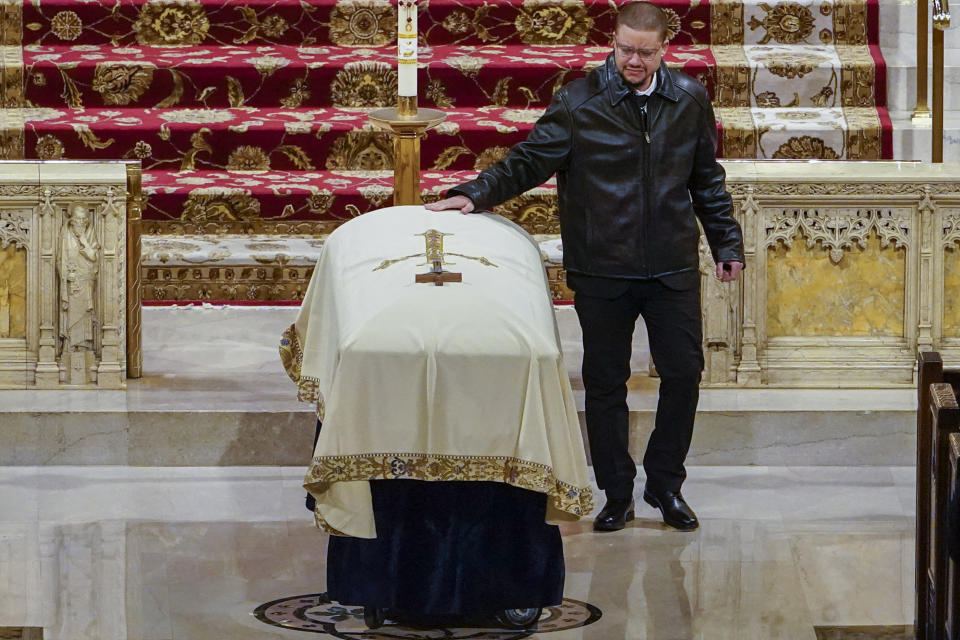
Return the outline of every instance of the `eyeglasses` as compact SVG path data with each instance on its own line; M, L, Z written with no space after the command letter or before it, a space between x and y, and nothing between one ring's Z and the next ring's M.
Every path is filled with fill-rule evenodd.
M636 55L642 60L649 61L655 58L655 57L662 49L662 44L656 49L639 49L622 45L616 40L614 40L615 47L618 53L628 60Z

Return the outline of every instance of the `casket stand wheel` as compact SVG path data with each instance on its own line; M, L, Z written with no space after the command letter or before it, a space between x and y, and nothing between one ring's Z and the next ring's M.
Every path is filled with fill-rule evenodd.
M510 629L528 629L534 627L542 614L542 608L524 608L520 609L506 609L497 613L495 616L497 622Z
M373 606L364 606L364 622L369 629L376 629L380 627L384 624L386 616L386 609Z

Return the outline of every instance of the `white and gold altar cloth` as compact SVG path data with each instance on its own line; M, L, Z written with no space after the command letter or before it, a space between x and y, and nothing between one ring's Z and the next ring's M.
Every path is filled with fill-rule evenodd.
M576 409L560 346L550 294L538 245L518 226L494 214L434 213L416 205L377 210L345 223L329 236L306 294L296 323L284 333L280 355L303 400L316 402L323 425L303 486L316 498L316 524L334 533L369 538L376 537L368 480L391 479L495 481L548 494L547 521L571 520L590 513L592 500ZM439 285L415 283L415 274L427 272L424 233L432 229L444 233L445 270L462 273L462 282Z

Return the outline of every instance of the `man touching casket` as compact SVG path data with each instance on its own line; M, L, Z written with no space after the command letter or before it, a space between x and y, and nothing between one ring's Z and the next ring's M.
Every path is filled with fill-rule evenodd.
M661 63L666 49L667 22L664 13L649 1L621 5L613 38L613 51L602 66L561 88L526 140L474 180L451 189L446 199L426 206L432 210L456 209L466 213L488 209L539 185L556 173L564 263L583 333L585 409L591 456L599 487L606 492L607 503L593 524L597 531L619 530L634 517L633 484L637 468L628 450L627 380L630 376L631 343L635 322L642 315L647 327L651 354L660 377L660 395L655 424L643 459L646 481L642 498L661 511L666 524L685 531L697 528L698 520L680 492L686 473L684 462L690 446L703 364L698 263L699 219L711 249L720 281L735 281L744 263L742 232L732 213L732 201L724 185L725 173L716 160L716 124L707 91L696 80Z

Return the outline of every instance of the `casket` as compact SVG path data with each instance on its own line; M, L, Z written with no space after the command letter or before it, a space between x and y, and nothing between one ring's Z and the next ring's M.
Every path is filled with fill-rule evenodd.
M370 212L341 225L326 241L295 324L284 332L280 352L289 375L298 384L300 400L315 402L323 424L303 486L314 496L316 524L332 533L365 538L376 537L369 480L492 481L547 494L547 522L570 520L590 513L592 505L581 433L563 358L542 259L535 241L518 226L498 215L431 212L419 206L401 206ZM440 285L416 282L416 276L432 270L425 255L427 234L442 238L443 270L460 274L460 281Z

